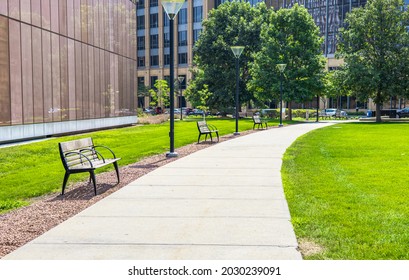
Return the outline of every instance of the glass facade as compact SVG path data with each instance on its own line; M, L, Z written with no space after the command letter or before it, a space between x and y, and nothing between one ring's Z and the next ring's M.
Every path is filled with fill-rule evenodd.
M306 7L320 30L321 35L324 37L323 50L325 56L329 57L333 57L336 51L337 37L339 29L343 24L347 13L351 11L353 8L363 6L366 4L366 0L297 0L293 1L285 0L274 0L272 5L276 8L286 7L287 8L292 7L296 2Z
M0 7L0 127L30 124L85 120L135 115L136 106L136 16L135 5L128 0L1 0Z

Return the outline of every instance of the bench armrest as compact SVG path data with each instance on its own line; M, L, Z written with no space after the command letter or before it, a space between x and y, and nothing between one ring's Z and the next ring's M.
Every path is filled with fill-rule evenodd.
M117 158L116 157L113 151L109 148L105 146L101 145L96 145L98 146L93 146L94 150L96 148L101 148L99 147L104 148L110 151L113 157L113 158ZM99 151L98 154L100 154Z
M211 124L207 124L208 128L213 131L217 131L217 127L215 127L215 126Z
M79 155L80 157L81 165L82 163L82 157L84 157L89 163L92 169L93 167L93 165L91 160L86 156L80 152L67 152L69 153L65 153L64 156L65 157L69 156L70 155Z
M81 153L84 151L89 151L94 154L94 153L97 154L98 157L102 158L102 159L105 164L105 159L102 154L93 148L85 148L78 151Z

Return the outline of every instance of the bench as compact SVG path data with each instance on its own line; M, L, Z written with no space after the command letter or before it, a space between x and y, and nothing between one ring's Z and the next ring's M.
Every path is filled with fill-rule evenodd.
M218 131L216 127L210 124L207 124L206 121L198 121L197 124L198 129L199 133L198 142L199 143L201 136L201 135L205 135L205 141L207 140L207 136L209 135L212 143L213 141L212 135L213 133L217 135L217 140L219 143L219 136Z
M62 163L65 169L65 174L62 189L62 195L64 195L64 191L70 174L76 173L89 172L90 176L90 181L92 180L94 189L94 193L96 196L96 180L94 171L98 168L111 164L115 167L118 183L120 182L119 173L117 161L121 159L116 157L112 150L107 147L98 145L99 146L94 146L92 138L84 138L81 139L64 142L59 143L59 150ZM110 152L113 158L106 158L95 148L102 148Z
M260 129L260 125L262 129L263 129L265 125L265 129L267 129L267 121L265 121L261 120L260 116L256 115L255 115L251 118L253 118L253 122L254 122L253 126L253 130L254 130L256 125L258 125L258 129Z

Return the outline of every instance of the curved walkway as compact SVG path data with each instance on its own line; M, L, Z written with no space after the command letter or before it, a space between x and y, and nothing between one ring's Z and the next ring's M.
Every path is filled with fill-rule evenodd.
M269 129L223 142L185 157L159 168L135 181L8 255L3 259L76 259L105 259L109 260L120 259L143 259L147 260L180 259L232 260L247 259L302 259L290 220L290 216L282 185L280 172L283 154L289 145L301 135L332 123L310 123Z

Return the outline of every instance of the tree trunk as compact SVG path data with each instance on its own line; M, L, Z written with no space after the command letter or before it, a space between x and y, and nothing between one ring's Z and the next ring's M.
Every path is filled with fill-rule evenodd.
M376 110L376 123L381 123L381 106L380 99L381 101L380 94L378 91L377 95Z
M288 114L288 120L290 120L291 122L292 118L292 113L291 102L287 102Z

